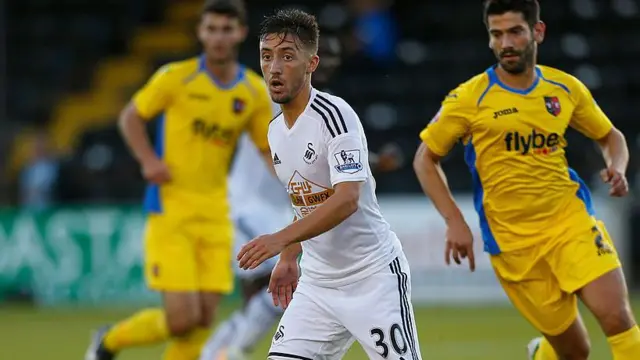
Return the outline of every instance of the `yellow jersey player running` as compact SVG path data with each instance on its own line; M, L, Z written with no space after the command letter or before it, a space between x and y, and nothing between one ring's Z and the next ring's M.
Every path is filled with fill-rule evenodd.
M146 309L115 325L97 332L93 343L87 353L87 359L104 360L112 359L123 349L171 340L163 357L168 360L190 360L198 358L201 347L206 340L219 300L231 291L233 286L232 259L232 228L227 201L227 179L230 162L239 135L247 130L257 147L265 156L271 168L271 160L267 139L268 124L272 117L272 107L263 78L237 63L238 47L247 35L245 7L240 0L214 0L205 3L197 33L204 50L203 56L163 66L137 94L121 114L120 125L125 139L140 163L144 177L149 181L144 206L148 215L145 236L145 273L149 288L162 293L164 309ZM158 122L158 137L155 150L151 147L145 132L145 122L154 119Z
M545 25L539 19L539 3L534 0L489 0L484 3L484 17L492 49L499 63L469 80L447 95L438 114L420 135L423 141L415 157L414 167L423 188L447 223L447 263L451 257L458 263L467 257L473 270L472 235L451 195L439 163L460 138L465 145L465 159L471 171L475 191L474 198L486 251L490 256L495 272L511 301L524 317L544 335L544 339L535 339L529 346L529 357L536 360L569 359L587 359L590 351L587 333L577 309L577 297L595 315L608 339L615 360L639 359L640 353L640 332L630 309L626 285L619 259L603 224L596 220L588 189L575 172L568 167L565 155L565 132L569 126L599 143L606 165L602 178L611 185L611 196L625 196L628 190L625 173L629 156L624 136L612 124L595 102L586 86L573 76L549 67L536 65L537 48L545 38Z

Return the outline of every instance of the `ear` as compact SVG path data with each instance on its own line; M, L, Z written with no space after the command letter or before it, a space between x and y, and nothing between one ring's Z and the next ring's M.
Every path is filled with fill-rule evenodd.
M487 34L489 41L488 40L488 45L489 49L493 51L493 45L492 36L490 32L489 33L489 29L487 29Z
M546 25L544 22L540 21L534 25L533 30L534 40L535 40L537 44L542 44L544 40L546 31Z
M307 73L309 74L314 73L317 68L319 64L320 59L318 55L312 55L309 64L307 68Z

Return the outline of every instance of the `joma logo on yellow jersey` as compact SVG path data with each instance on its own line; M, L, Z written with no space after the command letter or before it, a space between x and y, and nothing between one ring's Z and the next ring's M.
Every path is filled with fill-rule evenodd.
M493 119L495 119L502 116L518 113L518 109L514 107L515 108L510 108L504 109L494 112Z

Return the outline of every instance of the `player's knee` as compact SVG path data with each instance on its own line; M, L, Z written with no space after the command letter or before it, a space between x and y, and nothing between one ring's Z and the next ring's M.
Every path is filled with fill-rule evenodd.
M168 317L168 322L167 322L169 333L174 337L182 337L187 335L199 326L199 316L195 316L190 314L183 314L183 316L178 316Z
M566 360L586 360L589 358L591 347L589 340L587 338L583 341L575 344L563 354L561 354L560 358Z
M197 294L187 293L174 293L168 292L163 294L164 307L166 314L167 327L171 335L175 337L180 337L189 334L193 329L197 328L200 320L202 309L200 305L200 300Z
M203 311L199 319L198 326L201 327L205 328L209 328L213 325L215 318L215 310L210 310L206 311Z
M557 344L557 345L553 347L560 359L567 360L587 360L590 354L591 346L589 338L585 336L586 337L577 338L573 341L564 343Z
M613 307L604 311L597 316L604 333L608 336L615 335L626 331L635 325L635 320L628 303L625 303L624 305Z
M197 326L206 328L210 328L212 326L215 319L215 315L222 295L215 293L200 293L200 303L201 307L197 323Z

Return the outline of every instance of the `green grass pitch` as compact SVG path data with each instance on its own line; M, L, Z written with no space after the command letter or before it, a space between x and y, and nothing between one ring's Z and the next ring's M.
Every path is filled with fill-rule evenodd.
M470 360L507 360L526 359L526 343L537 334L510 306L499 307L470 307L464 308L442 307L417 307L416 316L423 359ZM97 309L40 309L0 306L0 359L13 360L82 360L91 330L103 324L110 323L130 314L131 310ZM592 337L592 358L602 360L611 359L606 342L590 315L585 315ZM157 347L133 349L122 353L118 360L142 360L161 359L162 345ZM270 341L269 335L255 351L253 359L265 359ZM357 343L346 356L345 360L367 359ZM233 304L226 304L221 311L219 317L225 317L233 308ZM640 316L640 301L635 301L636 314Z

